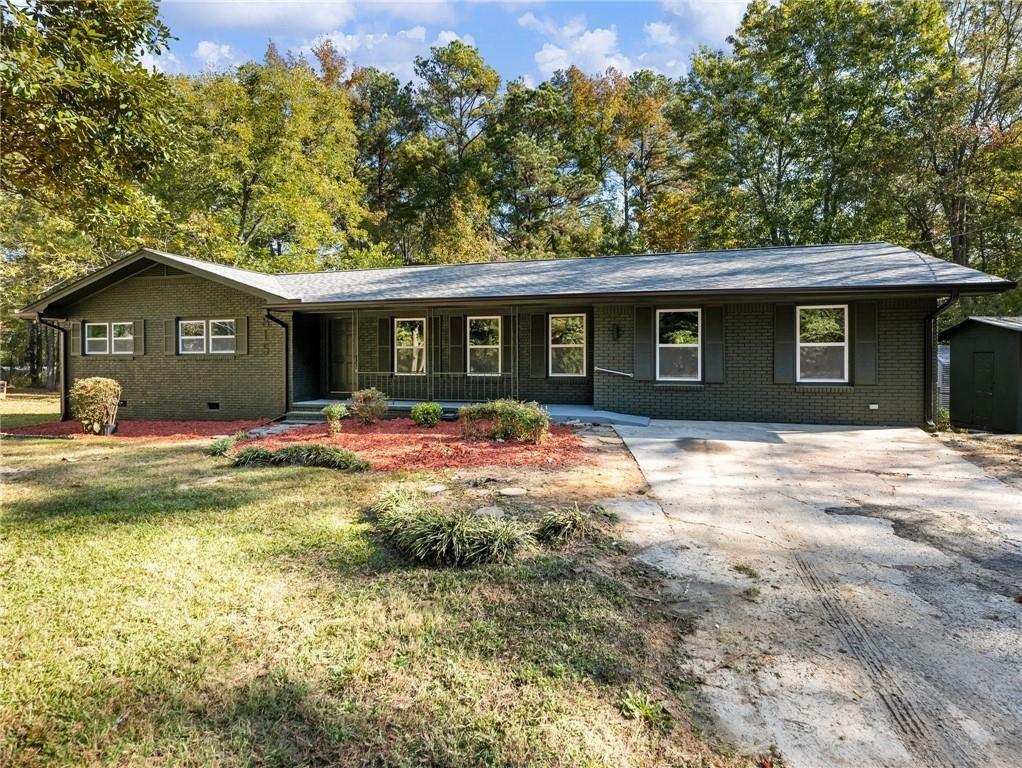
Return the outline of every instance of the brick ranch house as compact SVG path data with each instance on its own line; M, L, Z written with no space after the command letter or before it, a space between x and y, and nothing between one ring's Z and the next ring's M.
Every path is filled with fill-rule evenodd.
M64 392L77 377L106 376L123 385L122 415L129 418L234 419L280 415L310 401L345 398L354 390L374 386L396 399L459 402L508 397L552 404L584 404L607 410L659 418L855 424L919 424L933 418L936 316L960 295L1005 291L1015 284L884 242L532 261L516 261L287 274L260 273L145 249L51 292L17 314L61 329Z

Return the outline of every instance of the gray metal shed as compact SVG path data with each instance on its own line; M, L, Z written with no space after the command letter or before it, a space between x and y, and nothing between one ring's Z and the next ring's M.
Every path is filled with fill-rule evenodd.
M950 412L952 424L956 426L1002 432L1022 433L1022 317L991 317L974 316L942 332L939 339L949 341L951 346L951 375Z

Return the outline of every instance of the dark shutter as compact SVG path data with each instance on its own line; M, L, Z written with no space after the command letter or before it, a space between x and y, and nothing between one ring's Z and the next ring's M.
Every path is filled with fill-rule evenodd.
M144 320L133 321L133 355L145 355L145 325Z
M78 356L82 354L82 321L71 321L70 327L69 340L70 348L69 353L73 356Z
M795 364L796 348L795 325L795 307L791 305L776 305L774 312L774 383L783 384L790 384L795 382Z
M852 381L857 385L874 385L878 383L878 331L877 302L859 302L852 307L853 334L854 348Z
M710 306L703 309L704 367L703 381L710 383L722 383L725 379L724 346L724 306Z
M537 313L530 316L530 378L545 378L547 373L547 343L546 314Z
M653 376L653 311L651 307L636 306L634 310L633 376L635 380L651 380Z
M165 355L172 355L176 354L176 320L165 320L163 324L164 332L163 349Z
M511 315L504 315L500 317L501 351L501 369L502 373L511 373L513 366L513 351L514 343L513 320Z
M235 318L235 343L236 347L235 354L248 354L248 316Z
M391 342L392 323L389 317L378 319L377 360L377 368L378 372L389 372L393 371L393 360Z
M454 373L464 373L466 369L466 317L461 315L449 316L449 353L448 371Z

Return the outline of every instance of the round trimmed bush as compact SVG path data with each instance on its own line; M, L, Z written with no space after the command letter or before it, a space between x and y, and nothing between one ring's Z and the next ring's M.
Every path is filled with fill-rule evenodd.
M122 390L118 382L112 379L100 377L76 379L70 390L69 397L73 417L81 423L85 432L97 434L103 432L105 427L108 431L116 424L116 417Z
M421 402L412 406L410 414L412 419L418 426L430 428L434 427L441 420L443 413L442 407L439 403L433 402Z

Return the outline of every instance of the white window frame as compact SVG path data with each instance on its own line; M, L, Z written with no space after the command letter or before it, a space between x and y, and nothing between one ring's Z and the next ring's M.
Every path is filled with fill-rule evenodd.
M112 347L111 329L109 323L94 323L86 322L84 329L84 355L109 355ZM89 338L88 331L90 327L102 327L105 331L105 335L104 339L106 343L106 349L102 351L93 351L89 349ZM94 339L97 341L100 339Z
M587 348L588 344L587 314L583 312L549 314L547 319L548 341L548 373L550 377L579 378L585 378L588 370ZM552 364L553 352L555 348L561 348L572 349L581 346L577 344L554 344L552 338L552 319L564 317L581 317L583 324L582 361L582 373L554 373Z
M427 333L428 335L427 321L425 317L394 317L392 328L393 348L393 367L394 375L407 376L424 376L428 371L428 344ZM421 372L398 372L398 349L415 349L418 347L412 346L399 346L397 342L397 326L399 322L410 322L408 321L422 322L423 332L422 350L423 352L423 366L424 370Z
M134 321L118 321L110 323L109 340L110 338L110 354L121 355L129 355L134 354L135 349L134 340ZM131 342L131 350L124 352L119 352L114 349L115 336L114 331L114 326L128 326L130 332L128 338Z
M502 376L502 352L503 338L502 317L498 316L470 316L466 318L466 375L471 376ZM471 325L473 320L496 320L498 327L498 339L496 345L472 345L471 340ZM472 372L471 367L471 349L493 349L496 348L498 366L496 372Z
M674 308L660 309L656 311L654 331L654 340L656 347L656 380L663 381L702 382L702 308L688 307L686 308ZM660 339L660 330L659 326L661 313L672 313L682 312L695 313L697 318L697 344L661 344ZM697 353L697 373L695 377L665 377L660 375L660 348L691 348L696 347Z
M831 383L846 384L849 380L849 313L847 304L832 304L828 305L796 305L795 322L796 346L796 383L823 384ZM802 343L801 338L801 310L819 310L822 309L842 309L844 317L844 342L810 342ZM840 378L815 378L803 379L801 372L801 348L808 347L844 347L843 366L844 377Z
M198 355L207 353L207 336L208 328L205 320L193 319L186 319L182 320L178 320L178 353L184 355ZM203 339L203 349L200 351L186 351L183 347L183 342L186 337L182 334L182 325L185 323L201 323L203 326L203 331L201 336L190 335L186 338L192 339L199 338Z
M237 350L237 323L235 318L226 318L224 319L212 319L208 321L206 325L207 341L207 347L210 354L235 354ZM234 334L226 335L213 335L213 323L224 323L226 322L231 323L234 327ZM234 347L230 350L214 350L212 342L213 338L222 339L231 338L234 342Z

